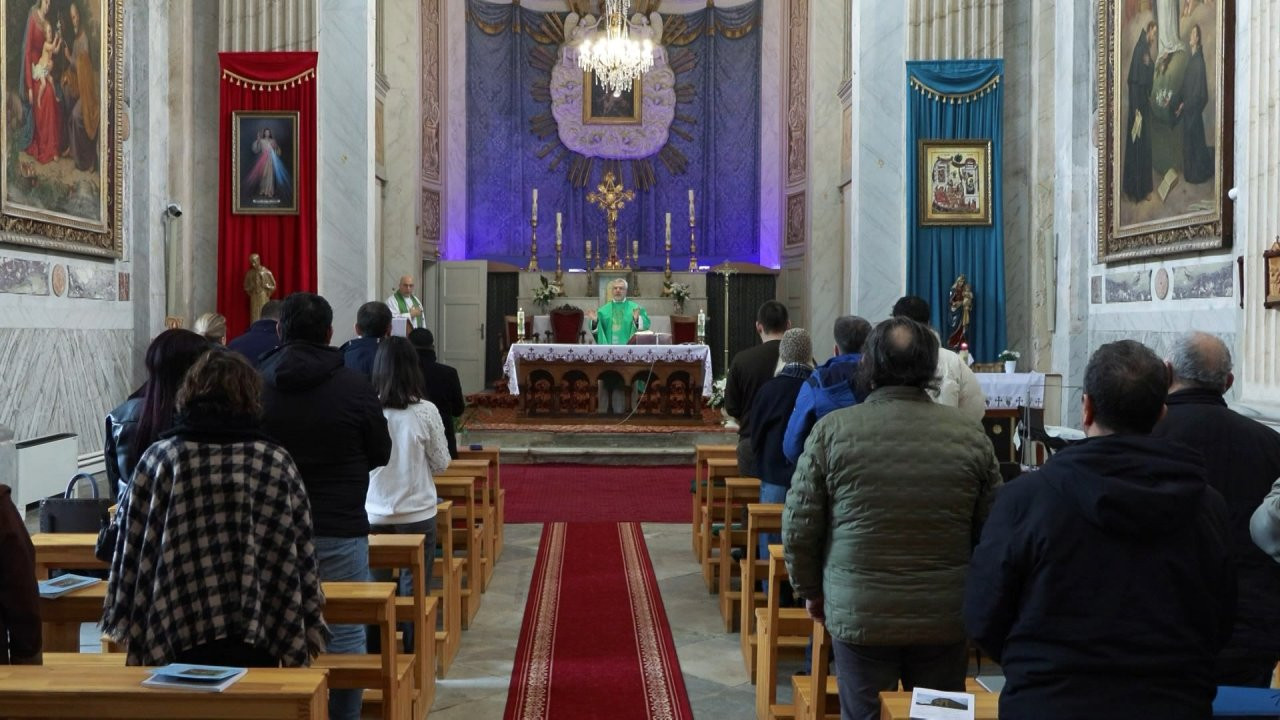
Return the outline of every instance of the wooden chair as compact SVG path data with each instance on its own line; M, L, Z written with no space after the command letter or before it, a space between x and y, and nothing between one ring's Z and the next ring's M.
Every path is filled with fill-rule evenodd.
M671 335L673 344L694 343L697 341L697 319L695 316L677 315L672 315L670 318L672 330Z
M551 327L551 341L555 343L568 344L580 344L584 342L586 333L583 329L584 312L581 308L566 305L552 309L549 314L549 319Z
M96 667L87 673L83 666L0 666L0 706L6 716L26 718L98 718L110 716L150 720L169 719L180 716L192 720L224 720L229 717L250 720L290 720L327 717L328 680L323 669L252 668L240 679L221 693L193 693L185 690L142 687L141 682L151 675L147 667L126 667L116 655L115 664Z
M752 683L756 683L756 663L758 655L757 609L767 607L767 592L754 590L755 584L767 577L769 564L767 559L761 559L756 549L763 534L781 532L783 504L750 503L747 507L747 551L740 564L741 585L739 618L740 626L740 644L747 673Z
M813 623L803 608L781 608L781 583L788 578L781 545L769 545L767 601L765 608L756 611L757 615L756 714L758 720L794 718L793 707L776 705L779 657L783 654L803 656L804 648L808 645Z
M740 564L733 561L732 549L739 546L747 551L753 551L748 545L748 524L740 518L746 518L748 505L759 501L760 482L758 478L735 478L726 479L725 496L724 523L718 534L719 554L718 561L719 605L726 632L733 632L738 626L738 614L741 594L752 592L745 584L738 590L733 589L733 577L740 574Z
M691 520L692 544L695 561L701 561L701 533L702 511L705 504L706 490L709 475L707 461L713 458L736 460L736 445L725 444L721 445L695 444L695 460L694 465L695 473L692 492L692 513ZM732 474L736 474L736 466Z

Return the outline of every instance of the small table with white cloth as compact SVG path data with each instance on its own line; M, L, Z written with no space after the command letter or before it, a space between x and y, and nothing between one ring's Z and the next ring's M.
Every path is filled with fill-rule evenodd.
M974 373L985 396L987 409L983 419L984 430L993 443L998 461L1003 462L1019 462L1024 439L1021 435L1028 433L1031 427L1043 424L1045 377L1043 373L1032 372L1028 373Z

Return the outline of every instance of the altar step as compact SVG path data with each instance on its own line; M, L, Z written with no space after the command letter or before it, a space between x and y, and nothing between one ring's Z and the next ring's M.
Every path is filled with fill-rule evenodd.
M661 433L623 432L612 433L604 432L580 433L549 430L469 430L457 439L460 447L469 444L495 445L501 448L501 462L506 463L576 463L630 465L693 464L695 444L716 444L737 443L737 433L718 431L694 430Z

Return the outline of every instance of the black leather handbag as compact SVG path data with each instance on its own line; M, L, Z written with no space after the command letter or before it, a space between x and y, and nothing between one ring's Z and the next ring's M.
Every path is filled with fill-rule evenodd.
M39 528L41 532L55 533L84 532L98 532L108 516L108 509L114 503L108 498L99 497L97 485L92 476L86 473L80 473L71 478L62 497L47 498L41 501L39 512ZM92 498L79 498L74 495L76 484L85 479L92 490Z

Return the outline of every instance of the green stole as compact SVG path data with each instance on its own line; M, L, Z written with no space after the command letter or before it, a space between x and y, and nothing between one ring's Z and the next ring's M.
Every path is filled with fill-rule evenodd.
M409 311L408 304L404 296L397 290L394 294L401 314L408 315ZM409 322L412 327L422 327L421 323L423 319L421 314L416 318L409 317ZM413 302L413 306L421 309L421 305L415 296L409 296Z

